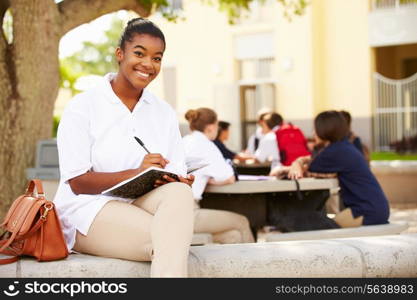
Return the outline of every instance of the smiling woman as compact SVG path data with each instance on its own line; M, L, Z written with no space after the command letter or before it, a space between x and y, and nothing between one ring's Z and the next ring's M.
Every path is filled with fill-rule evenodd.
M95 255L140 261L152 260L151 277L174 277L187 275L187 258L193 230L193 199L190 187L194 179L193 175L186 176L185 156L183 150L175 112L166 102L159 99L147 90L147 86L159 73L165 46L165 38L159 28L149 20L138 18L129 21L121 37L119 46L115 53L119 66L118 72L105 75L94 89L78 94L67 106L62 116L57 135L61 177L60 184L54 201L57 206L68 248L81 252ZM153 166L158 167L179 175L178 182L171 178L156 181L154 190L137 199L127 199L101 195L101 192ZM135 141L134 136L139 137L153 153L147 154Z

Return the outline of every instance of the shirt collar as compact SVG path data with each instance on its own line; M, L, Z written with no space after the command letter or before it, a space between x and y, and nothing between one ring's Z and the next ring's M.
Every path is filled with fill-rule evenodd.
M206 139L204 140L209 140L206 135L202 132L198 130L194 130L192 133L192 135L196 136L196 137L201 139L202 138Z
M102 83L102 89L103 87L107 97L107 99L112 103L121 103L121 101L119 97L115 94L111 86L110 81L114 79L116 77L117 73L108 73L104 76L103 80L104 79ZM141 98L140 96L139 102L142 101L146 103L151 104L152 102L152 94L145 88L142 93Z

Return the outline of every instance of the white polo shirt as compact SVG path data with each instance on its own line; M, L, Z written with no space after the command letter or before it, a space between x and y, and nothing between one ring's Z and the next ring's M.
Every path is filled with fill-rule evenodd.
M212 178L216 181L224 181L234 175L233 169L230 164L227 163L222 154L215 144L205 136L202 132L196 130L183 138L185 152L187 158L189 158L201 160L201 164L208 164L208 166L198 170L193 173L195 176L195 180L192 186L193 195L196 200L201 200L205 188L209 179Z
M247 149L247 153L254 155L256 150L255 147L255 139L259 139L257 140L260 141L264 135L263 136L262 129L259 125L258 127L257 125L255 133L250 136L248 140ZM258 145L259 147L259 144Z
M100 83L95 88L77 95L69 102L63 114L59 125L57 139L61 178L54 202L61 220L68 249L71 250L75 242L76 229L82 234L86 235L96 215L104 205L115 197L85 194L75 195L69 185L68 180L85 173L90 169L96 172L116 172L139 167L146 153L133 137L136 136L140 138L151 153L159 153L171 162L165 168L172 172L185 176L186 171L184 150L175 112L166 102L162 101L145 89L139 101L131 112L116 95L109 82L117 75L111 73L106 75ZM116 198L121 201L132 202L132 199Z
M279 126L276 126L268 133L263 136L260 140L258 148L255 152L255 157L262 163L267 161L271 161L271 169L277 166L281 165L279 152L278 145L276 138L276 130L278 130Z

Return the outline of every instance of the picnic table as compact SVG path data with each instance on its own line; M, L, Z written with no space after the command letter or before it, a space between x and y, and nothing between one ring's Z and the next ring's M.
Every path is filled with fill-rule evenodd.
M236 169L238 174L257 175L268 175L270 171L270 169L271 163L269 162L267 163L254 163L250 164L246 163L241 163L235 164Z
M325 179L305 178L299 180L299 190L305 192L320 191L323 195L307 201L297 201L295 195L297 188L295 182L290 180L271 179L267 180L258 180L238 181L232 184L220 186L208 185L200 203L201 208L219 209L232 211L246 216L250 223L254 234L259 229L267 225L273 225L270 219L272 206L275 210L278 203L278 208L287 211L289 218L296 216L301 212L306 212L324 211L326 202L332 193L338 190L338 180L334 178Z

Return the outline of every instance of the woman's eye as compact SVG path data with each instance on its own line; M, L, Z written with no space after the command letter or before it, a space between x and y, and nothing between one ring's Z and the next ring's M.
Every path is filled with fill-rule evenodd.
M135 51L134 53L136 53L134 54L140 57L144 56L143 55L143 53L139 51Z
M154 61L161 62L162 58L160 57L156 57L155 56Z

